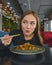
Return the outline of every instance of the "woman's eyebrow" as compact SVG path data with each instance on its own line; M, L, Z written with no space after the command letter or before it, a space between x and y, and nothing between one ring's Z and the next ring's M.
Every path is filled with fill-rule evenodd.
M23 21L29 21L25 19L24 19ZM29 22L36 22L32 20L32 21Z
M30 22L34 22L36 21L32 21Z
M23 21L28 21L24 19Z

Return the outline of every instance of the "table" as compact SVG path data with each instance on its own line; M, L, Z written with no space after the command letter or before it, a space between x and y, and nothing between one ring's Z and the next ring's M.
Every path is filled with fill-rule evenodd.
M5 49L5 50L0 50L0 65L52 65L52 48L51 47L46 47L45 49L47 50L43 53L35 55L34 57L32 56L32 59L31 58L30 59L29 58L28 59L26 57L24 58L24 56L23 55L21 56L21 55L18 55L11 52L8 49ZM22 57L20 58L20 57ZM26 59L25 58L26 58Z

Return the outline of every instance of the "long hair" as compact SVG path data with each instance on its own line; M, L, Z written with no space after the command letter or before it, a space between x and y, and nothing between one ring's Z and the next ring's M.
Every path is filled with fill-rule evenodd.
M40 34L40 23L38 15L37 16L36 12L28 10L29 11L24 12L24 13L21 18L20 21L20 30L21 28L21 23L23 19L26 15L32 14L36 19L37 23L36 28L34 32L38 37L40 41L40 43L43 47L43 40Z

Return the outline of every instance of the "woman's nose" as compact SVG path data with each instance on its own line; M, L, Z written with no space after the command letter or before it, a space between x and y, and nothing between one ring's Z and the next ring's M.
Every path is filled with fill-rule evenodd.
M27 28L30 28L31 27L29 23L27 26Z

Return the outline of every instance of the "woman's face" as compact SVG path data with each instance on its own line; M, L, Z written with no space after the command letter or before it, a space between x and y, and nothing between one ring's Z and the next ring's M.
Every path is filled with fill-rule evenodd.
M31 14L27 15L26 15L23 19L21 23L22 30L24 35L28 35L26 36L32 35L36 27L37 21L36 23L36 18Z

